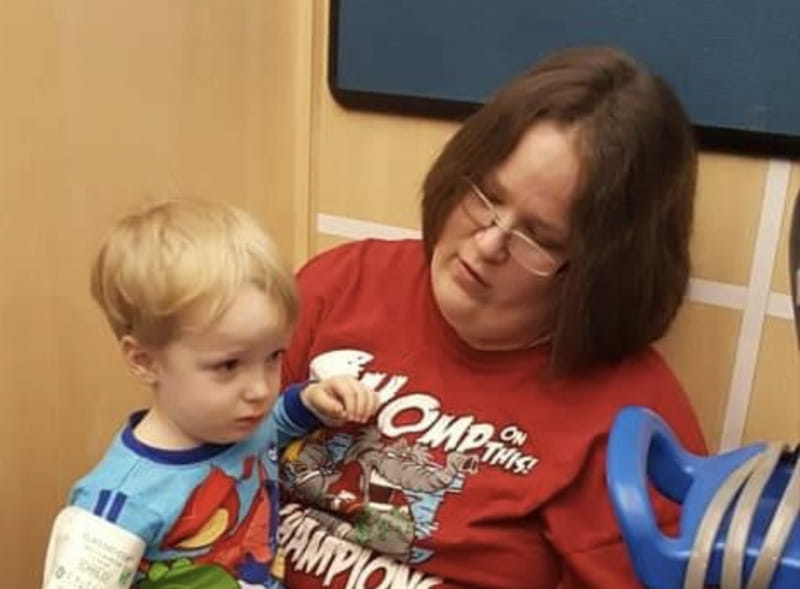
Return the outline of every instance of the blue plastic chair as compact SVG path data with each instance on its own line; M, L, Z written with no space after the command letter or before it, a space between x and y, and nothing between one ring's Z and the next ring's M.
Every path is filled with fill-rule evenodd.
M607 473L610 496L636 571L641 582L650 589L681 589L701 522L712 499L725 481L738 469L765 451L766 444L755 444L715 456L697 456L685 450L662 419L651 410L639 407L627 407L619 413L613 426L609 442ZM774 514L798 459L796 452L782 454L766 483L756 505L743 553L742 588L746 587ZM791 530L769 585L770 589L800 589L800 521L795 514ZM678 537L668 537L658 528L648 493L648 481L662 494L682 506ZM706 586L719 586L728 532L737 499L725 513L712 544L705 576Z

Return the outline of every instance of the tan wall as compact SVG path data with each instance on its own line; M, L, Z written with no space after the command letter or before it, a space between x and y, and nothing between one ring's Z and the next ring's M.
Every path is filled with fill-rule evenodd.
M0 69L4 74L4 89L0 96L0 323L4 335L0 355L0 567L19 588L37 586L48 527L71 482L96 460L128 411L145 403L148 396L125 375L112 338L86 293L86 276L92 253L109 222L146 196L186 192L226 198L255 212L273 232L285 254L298 265L310 253L362 234L393 235L418 228L418 187L428 164L455 127L452 123L345 111L330 99L325 80L328 3L321 0L146 0L108 3L101 0L39 1L0 5ZM711 443L717 445L725 432L728 440L800 439L800 362L785 309L788 283L784 275L788 194L800 186L800 165L759 159L703 154L695 247L694 293L662 347L689 390Z
M299 260L306 256L310 88L312 4L308 2L248 0L146 0L118 2L99 0L0 2L0 70L3 74L0 112L0 374L0 569L11 586L30 588L38 586L48 528L72 481L96 461L128 411L147 402L148 396L125 373L109 331L87 295L87 273L92 254L110 222L144 198L184 192L226 199L251 210L271 228L286 256Z

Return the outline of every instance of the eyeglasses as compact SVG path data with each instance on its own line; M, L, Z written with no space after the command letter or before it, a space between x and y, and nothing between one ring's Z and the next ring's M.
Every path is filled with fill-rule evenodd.
M510 256L521 266L526 270L540 277L547 277L556 273L564 265L534 239L523 231L506 226L501 220L496 207L475 182L465 175L462 179L465 185L466 193L462 198L461 205L468 217L481 229L487 229L494 224L508 236L507 247Z

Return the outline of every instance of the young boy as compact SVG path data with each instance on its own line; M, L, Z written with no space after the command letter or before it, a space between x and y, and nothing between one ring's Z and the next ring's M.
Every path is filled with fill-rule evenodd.
M304 435L321 423L365 422L376 409L376 395L353 378L341 377L292 386L278 396L281 356L298 311L293 277L283 266L272 243L247 213L222 203L173 199L124 218L114 227L95 260L91 280L92 295L103 310L117 338L130 371L154 391L151 408L132 414L99 464L72 488L68 506L56 517L45 566L44 587L94 589L136 587L141 589L202 587L216 589L281 586L270 572L276 548L277 518L277 453L290 439Z

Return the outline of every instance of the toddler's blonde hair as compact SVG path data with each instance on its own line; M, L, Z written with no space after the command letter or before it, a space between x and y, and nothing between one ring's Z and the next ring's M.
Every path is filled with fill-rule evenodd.
M183 331L201 330L209 326L226 311L242 286L252 284L263 290L284 312L288 328L297 318L298 302L293 276L281 259L274 244L251 215L227 203L188 198L162 201L123 218L111 229L94 262L91 274L91 293L104 312L117 338L132 335L145 345L164 346Z

